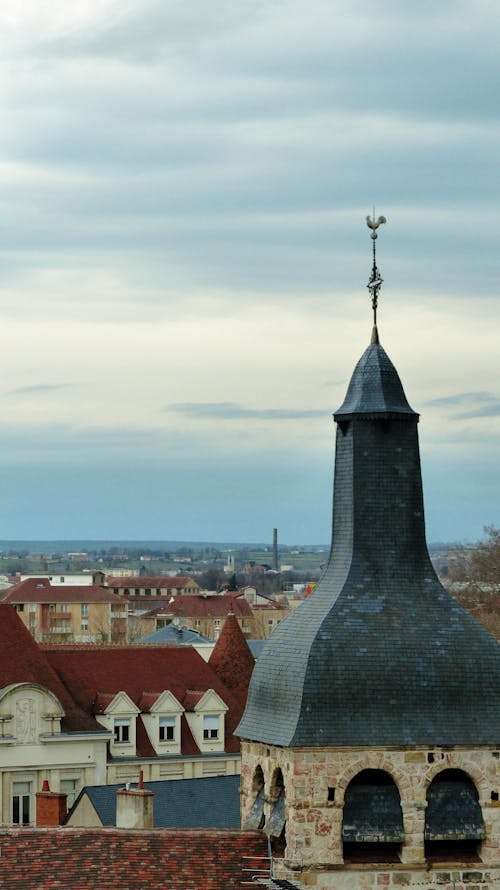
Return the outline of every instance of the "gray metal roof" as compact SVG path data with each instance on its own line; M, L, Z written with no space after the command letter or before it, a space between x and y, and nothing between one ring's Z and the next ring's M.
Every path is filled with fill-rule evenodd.
M332 547L327 568L313 594L275 629L256 662L244 715L236 733L243 738L283 746L327 746L496 744L500 742L500 647L487 631L448 595L435 575L426 547L417 426L418 416L408 407L397 372L380 345L372 343L356 367L345 402L338 413ZM375 387L369 368L380 369Z
M154 792L153 814L154 813L154 828L181 828L240 829L240 806L239 793L240 775L189 779L169 780L144 782L144 789ZM82 797L87 795L95 809L103 826L116 826L116 791L125 787L123 782L119 784L96 786L87 786L82 789L71 811L73 815Z

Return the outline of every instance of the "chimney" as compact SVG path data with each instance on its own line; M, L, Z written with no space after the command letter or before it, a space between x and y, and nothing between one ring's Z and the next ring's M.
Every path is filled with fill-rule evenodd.
M277 528L273 528L273 541L272 564L272 569L277 572L279 571L278 541L278 532Z
M58 792L51 792L48 781L44 779L41 791L36 793L36 827L53 827L62 825L67 813L67 797L66 793Z
M118 790L116 796L116 827L129 829L138 828L153 828L153 800L154 796L153 792L144 789L143 776L142 769L139 774L139 778L137 788L127 788Z

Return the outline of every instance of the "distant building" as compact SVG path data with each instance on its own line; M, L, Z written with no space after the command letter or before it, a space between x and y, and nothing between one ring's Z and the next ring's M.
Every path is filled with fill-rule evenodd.
M155 622L157 630L176 619L186 628L197 631L210 639L217 639L229 614L234 614L244 635L251 636L253 628L253 613L251 608L244 598L234 594L225 594L210 596L203 595L177 596L172 596L168 604L146 617Z
M0 749L0 824L34 825L36 796L47 780L55 794L66 794L71 805L83 786L136 781L139 762L147 781L240 774L239 743L233 732L242 714L253 661L237 624L229 635L235 642L233 654L228 654L228 634L221 638L221 652L214 648L210 665L190 646L135 645L38 645L12 606L2 602L0 606ZM227 685L227 657L232 665L231 683Z
M120 596L133 597L161 597L183 595L197 595L200 591L200 587L194 579L188 576L150 576L144 575L123 577L115 575L107 578L107 586Z
M54 585L48 578L29 576L26 580L19 582L2 593L2 601L11 605L16 609L20 618L33 636L39 642L83 643L106 642L127 642L127 608L123 601L106 587L91 585L76 585L61 583Z

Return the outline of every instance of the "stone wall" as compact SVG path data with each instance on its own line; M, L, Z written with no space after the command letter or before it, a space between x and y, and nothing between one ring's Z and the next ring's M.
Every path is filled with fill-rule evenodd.
M490 748L452 748L345 749L319 748L288 749L245 741L242 746L242 771L241 794L242 826L255 798L253 783L256 767L260 766L264 774L265 799L264 812L267 819L273 806L272 794L273 777L279 768L284 778L286 807L286 848L284 858L276 862L276 873L322 890L328 888L344 889L383 887L387 885L434 888L453 887L457 890L484 890L493 886L500 877L500 804L497 798L500 787L500 755L498 750ZM364 769L380 769L391 775L399 789L405 834L400 863L356 866L342 864L342 821L345 790L353 778ZM450 768L464 770L477 787L487 835L481 846L481 864L451 865L430 869L424 857L424 830L427 788L440 771Z

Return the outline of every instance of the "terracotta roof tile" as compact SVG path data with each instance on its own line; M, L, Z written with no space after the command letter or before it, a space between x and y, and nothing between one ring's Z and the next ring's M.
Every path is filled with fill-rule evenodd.
M198 595L177 595L173 601L162 607L157 614L169 615L183 617L206 617L211 618L224 617L232 612L238 617L252 617L252 609L244 598L229 594L208 596Z
M0 625L2 629L2 644L0 648L0 668L1 684L4 688L12 684L27 682L36 683L49 689L58 698L65 712L62 725L64 731L103 731L101 727L88 712L79 705L64 684L45 653L37 644L11 605L1 603L0 608Z
M30 578L16 584L5 591L2 601L12 603L23 603L27 602L42 603L61 603L78 602L89 603L98 602L123 603L122 598L105 587L94 585L51 585L48 578Z
M184 703L188 689L201 690L203 695L211 687L229 707L226 717L226 751L230 753L239 751L239 741L232 735L241 717L241 700L228 689L216 673L191 646L105 646L85 645L52 646L48 644L43 647L44 654L80 707L89 715L102 712L117 692L124 691L139 708L144 694L150 695L149 690L169 690L180 703Z
M0 883L2 890L17 890L21 887L48 890L71 887L75 890L114 890L117 886L130 890L164 890L167 886L178 890L236 890L255 873L266 873L267 837L260 832L221 830L163 830L133 831L113 828L93 829L70 828L40 829L7 829L1 832Z
M111 577L107 578L107 583L108 587L119 588L144 588L177 589L182 588L189 584L195 584L198 588L197 582L190 576L126 576L122 577Z
M249 685L255 662L254 658L234 614L230 614L226 619L219 637L209 659L209 664L227 687L245 703Z

